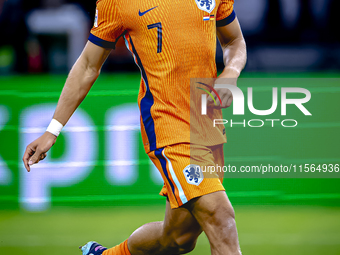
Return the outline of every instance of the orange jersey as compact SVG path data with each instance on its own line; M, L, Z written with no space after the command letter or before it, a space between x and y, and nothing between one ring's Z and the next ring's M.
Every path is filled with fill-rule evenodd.
M107 48L114 48L119 37L123 36L128 47L141 71L142 76L138 98L141 115L141 129L144 146L147 152L173 144L182 143L190 143L190 79L198 77L205 78L213 78L217 76L215 60L216 48L216 26L225 26L234 20L235 16L233 9L233 0L139 0L135 1L117 0L98 0L95 23L89 39L94 44ZM202 143L209 146L225 142L225 138L221 128L216 128L215 134L211 134L212 139ZM221 116L220 110L214 115Z

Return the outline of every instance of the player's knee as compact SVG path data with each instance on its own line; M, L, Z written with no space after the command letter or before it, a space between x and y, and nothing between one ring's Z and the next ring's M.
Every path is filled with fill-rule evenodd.
M179 254L183 254L191 252L195 248L197 241L197 237L196 239L192 238L187 239L185 238L178 238L180 239L176 240L176 244L178 248Z
M187 253L191 251L195 248L197 240L198 234L190 233L178 235L177 236L175 232L171 235L166 237L165 247L166 246L167 246L167 250L171 251L171 253L176 254L183 254Z
M222 232L223 230L222 240L221 241L229 243L231 239L232 240L237 239L237 235L236 224L235 217L230 215L230 216L226 218L224 226Z

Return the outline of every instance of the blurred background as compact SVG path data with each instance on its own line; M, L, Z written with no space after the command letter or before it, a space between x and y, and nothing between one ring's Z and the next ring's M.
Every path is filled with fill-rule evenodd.
M0 254L79 254L77 247L90 240L96 240L107 246L112 246L125 240L131 232L146 222L163 220L165 199L157 195L162 186L162 179L145 154L139 133L139 111L136 103L140 77L139 70L121 39L104 65L103 72L85 100L67 125L45 161L34 167L30 175L25 172L21 160L26 145L43 133L51 118L68 72L79 55L87 40L95 14L95 1L37 0L0 0L0 231ZM254 86L254 105L260 109L270 109L272 87L300 87L308 89L312 94L312 100L305 105L313 115L308 118L292 107L285 118L295 119L302 123L295 129L273 128L266 127L259 129L237 127L227 129L228 143L225 150L226 162L232 164L340 164L340 117L339 113L340 79L340 40L338 16L340 2L335 0L235 0L235 9L248 46L248 62L238 84L246 94L246 87ZM224 183L230 199L234 206L243 254L332 254L340 254L340 178L258 178L227 178ZM203 234L192 254L210 254L209 243ZM220 72L223 67L221 50L217 47L216 61ZM243 119L258 119L248 111ZM277 112L269 117L283 119ZM224 114L229 120L231 112L229 108Z
M276 72L288 71L292 72L313 71L338 71L340 63L339 37L337 16L340 5L337 0L237 0L234 5L247 42L249 56L246 71ZM27 2L20 0L0 0L0 26L2 33L2 38L0 42L0 73L5 74L16 72L36 72L67 72L77 58L87 39L95 14L95 1L49 0L35 0ZM104 70L110 71L137 71L132 59L121 38L117 46L106 63ZM217 63L222 67L221 50L217 52Z

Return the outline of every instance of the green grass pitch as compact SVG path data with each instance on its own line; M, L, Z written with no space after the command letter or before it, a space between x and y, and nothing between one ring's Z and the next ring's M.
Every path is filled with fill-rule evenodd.
M88 241L95 240L107 246L113 246L123 241L137 228L145 223L153 221L161 221L164 216L164 208L160 206L151 206L147 207L124 207L73 209L60 207L45 213L27 213L15 211L0 211L0 254L23 255L68 255L81 254L77 247ZM311 206L235 206L236 217L242 251L244 255L273 255L301 255L305 254L312 255L340 255L340 208ZM208 239L202 234L195 249L190 255L205 255L210 253Z
M20 136L19 124L22 110L33 105L43 103L56 103L66 75L0 76L0 105L7 106L10 118L0 132L0 146L0 157L7 165L13 178L12 182L6 186L0 186L0 255L82 255L77 247L91 240L95 240L106 246L113 246L123 241L138 227L148 222L163 220L164 214L161 198L156 199L160 187L151 183L146 171L140 171L142 180L132 187L110 186L104 178L105 142L104 130L105 120L105 111L98 111L96 107L103 109L128 102L136 102L140 74L121 73L111 75L105 74L101 76L82 105L98 125L99 143L97 167L86 180L70 187L53 188L51 209L41 213L28 213L20 209L19 201L20 181L19 166L22 156L19 152ZM228 195L235 206L237 226L243 255L340 255L340 178L316 179L298 179L260 178L238 179L229 179L226 186ZM339 163L339 85L315 84L304 83L295 85L311 89L313 98L308 106L313 113L313 118L294 133L292 137L286 136L282 137L280 146L269 147L260 156L275 156L275 149L279 148L289 164L293 158L304 161L299 163ZM255 147L238 146L241 135L249 134L241 129L234 129L229 136L227 156L239 160L241 156L247 155L257 159L259 150ZM340 73L326 74L244 74L242 78L340 78ZM207 238L202 234L192 255L204 255L211 254ZM63 152L63 140L59 140L52 157L58 158ZM141 169L147 167L145 152L139 149ZM269 138L263 144L271 144L272 137L279 139L272 130L264 136ZM256 139L249 139L245 136L244 140L256 144ZM149 181L149 185L140 186L141 181ZM293 146L288 146L287 140L291 139ZM144 193L138 194L145 189L149 188ZM123 207L118 205L134 205Z

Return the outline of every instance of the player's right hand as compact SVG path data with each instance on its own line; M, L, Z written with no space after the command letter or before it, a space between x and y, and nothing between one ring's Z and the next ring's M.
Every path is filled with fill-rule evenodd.
M46 156L46 152L53 146L55 142L57 137L51 133L49 132L45 132L44 134L34 141L27 146L24 154L22 159L26 168L29 173L30 171L30 166L37 163L41 160L43 160Z

